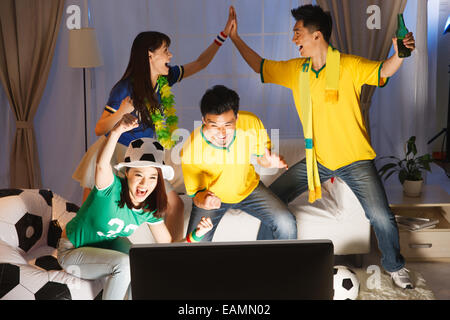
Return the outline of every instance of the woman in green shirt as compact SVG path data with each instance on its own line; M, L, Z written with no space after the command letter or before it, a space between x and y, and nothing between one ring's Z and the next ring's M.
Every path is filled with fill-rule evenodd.
M124 299L129 289L130 279L130 271L128 254L130 243L126 237L130 236L142 223L147 222L156 242L161 243L172 242L172 238L164 222L162 215L167 205L167 197L164 186L164 179L172 180L174 173L172 167L163 164L164 154L164 149L156 140L149 138L142 138L131 142L125 155L125 161L116 166L117 170L125 169L125 179L121 179L114 174L110 161L119 138L121 134L138 126L138 120L130 114L126 114L111 131L106 143L97 160L95 178L95 187L73 219L66 226L58 246L58 260L61 266L66 270L70 269L74 274L84 279L96 279L107 277L103 291L103 299ZM212 227L211 219L203 217L197 228L181 241L192 242L200 240Z

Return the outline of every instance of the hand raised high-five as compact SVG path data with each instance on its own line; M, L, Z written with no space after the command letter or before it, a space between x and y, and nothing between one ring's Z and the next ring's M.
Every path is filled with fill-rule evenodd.
M230 37L232 41L244 59L247 63L256 73L260 73L260 69L262 58L245 43L239 36L237 31L238 27L237 18L236 12L234 7L230 5L229 12L229 19L232 23L231 24Z
M229 35L232 40L237 36L237 29L238 29L236 13L235 8L232 6L230 6L229 10L229 14L228 21L230 21L230 30Z
M232 6L230 6L229 10L229 14L227 22L225 27L223 31L225 35L230 36L233 31L233 29L236 29L235 24L236 24L235 19L236 19L234 7Z

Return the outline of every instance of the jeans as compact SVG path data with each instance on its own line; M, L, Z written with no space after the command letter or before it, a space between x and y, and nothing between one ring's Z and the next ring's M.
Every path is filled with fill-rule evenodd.
M120 238L110 241L110 245L114 245L114 250L94 247L83 247L75 248L71 242L65 238L61 238L58 245L58 250L57 259L62 268L68 272L83 279L93 280L97 279L106 278L102 298L104 300L122 300L126 298L127 294L129 299L131 298L130 280L131 282L129 258L128 253L131 242L126 238Z
M212 241L216 229L220 221L228 209L239 209L261 220L261 225L258 233L257 240L286 239L297 239L297 226L295 216L290 212L285 204L278 198L260 181L258 185L255 189L249 196L240 202L232 204L222 203L219 209L206 210L198 207L193 203L190 219L188 224L187 235L195 229L203 216L211 217L213 228L203 238L201 241Z
M338 177L344 181L350 188L359 200L374 230L382 256L381 263L385 270L389 272L399 271L405 264L404 259L400 253L399 236L398 229L394 215L390 209L383 185L372 160L364 160L355 162L334 171L330 170L318 163L318 169L321 182L325 181L332 177ZM291 167L268 187L284 202L288 203L308 189L307 180L306 161L304 159Z

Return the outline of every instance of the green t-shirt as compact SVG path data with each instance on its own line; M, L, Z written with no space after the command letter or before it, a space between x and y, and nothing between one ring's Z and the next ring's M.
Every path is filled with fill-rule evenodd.
M75 217L67 224L66 229L67 237L76 248L84 246L104 247L105 243L119 237L126 237L131 235L142 223L146 222L154 224L163 222L163 218L156 218L153 214L157 211L149 212L145 212L142 210L129 209L125 204L123 208L118 207L122 186L119 178L114 175L114 182L108 187L99 191L95 186Z

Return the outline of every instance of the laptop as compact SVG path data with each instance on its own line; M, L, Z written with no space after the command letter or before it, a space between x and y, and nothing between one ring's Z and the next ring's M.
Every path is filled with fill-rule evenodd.
M258 241L229 242L174 243L164 244L142 244L132 245L129 254L130 259L132 300L306 300L333 300L333 268L334 258L333 245L330 240L260 240Z

